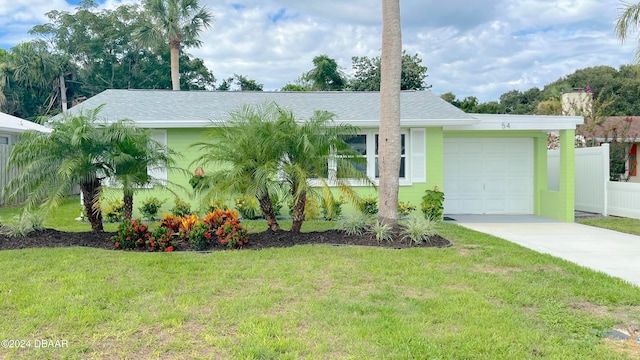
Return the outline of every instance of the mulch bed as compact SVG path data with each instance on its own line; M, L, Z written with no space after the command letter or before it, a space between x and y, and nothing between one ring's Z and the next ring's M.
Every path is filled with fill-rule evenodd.
M242 249L255 249L290 247L296 245L318 244L335 245L352 245L382 247L399 249L413 247L447 247L453 245L450 241L437 235L432 237L426 242L415 244L411 244L397 233L395 237L396 241L379 243L371 234L359 235L348 235L342 231L336 230L331 230L315 232L292 233L288 231L281 230L276 232L270 231L250 234L249 243ZM42 231L33 232L24 237L9 237L0 235L0 250L35 248L80 247L88 247L115 250L111 237L115 233L67 232L47 229ZM207 250L227 250L222 245L216 244ZM190 251L188 244L178 244L178 250Z

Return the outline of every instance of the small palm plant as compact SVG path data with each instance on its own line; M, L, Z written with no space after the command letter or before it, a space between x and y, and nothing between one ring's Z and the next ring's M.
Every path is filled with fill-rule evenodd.
M84 209L94 232L103 232L102 213L100 207L100 199L103 179L116 174L116 163L113 155L117 152L117 145L119 141L132 135L133 128L118 121L110 125L99 120L98 116L101 106L93 110L75 115L66 115L61 119L51 123L52 132L25 131L12 149L8 163L20 169L20 175L11 180L4 189L10 200L22 194L28 194L25 207L30 208L40 205L49 211L58 206L63 198L67 196L73 187L79 185L84 201Z

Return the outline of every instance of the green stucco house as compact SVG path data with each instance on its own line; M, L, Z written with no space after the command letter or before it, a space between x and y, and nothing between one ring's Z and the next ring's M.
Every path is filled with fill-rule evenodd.
M565 221L574 221L574 134L576 126L583 123L583 118L578 116L540 116L467 114L428 91L406 91L401 93L401 118L403 149L400 188L400 200L419 205L425 190L437 186L445 192L445 214L533 214ZM109 121L127 118L134 121L139 127L151 129L155 138L183 155L183 166L192 172L191 163L197 155L189 145L200 140L203 133L213 120L224 120L229 113L245 104L260 104L271 101L292 111L300 119L309 118L315 110L325 110L334 113L336 122L348 123L359 127L362 133L349 142L367 159L366 174L375 181L377 176L377 136L379 120L379 92L235 92L213 91L115 90L107 90L70 109L71 114L105 105L99 115ZM547 134L552 131L560 133L561 170L559 191L550 191L547 185ZM151 169L155 177L186 185L189 177L161 169Z

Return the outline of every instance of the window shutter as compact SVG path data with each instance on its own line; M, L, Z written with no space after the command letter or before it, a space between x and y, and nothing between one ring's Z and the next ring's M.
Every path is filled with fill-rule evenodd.
M150 176L157 181L158 181L164 185L167 185L168 181L168 171L166 167L154 167L152 168L148 168L147 171ZM159 130L153 129L155 130L151 130L151 138L166 147L167 145L167 130Z
M426 182L426 131L422 128L418 128L416 129L410 129L411 151L410 155L411 163L411 181L414 182L422 183Z

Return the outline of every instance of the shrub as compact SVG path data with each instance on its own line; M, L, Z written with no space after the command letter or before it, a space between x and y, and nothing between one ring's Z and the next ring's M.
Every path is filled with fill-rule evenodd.
M240 224L238 220L227 219L225 223L220 226L216 232L217 237L219 243L225 245L229 248L237 248L242 246L248 243L249 239L247 230L243 228Z
M116 235L111 238L114 243L116 248L125 249L144 248L151 234L148 232L148 227L139 220L137 219L132 221L126 220L119 225Z
M155 220L157 215L160 208L167 200L160 200L155 197L150 197L143 200L140 208L139 209L144 218L151 220Z
M398 204L398 216L401 217L405 217L409 215L412 211L416 210L416 207L409 202L404 202L400 201Z
M424 196L422 198L421 209L424 215L425 219L436 221L442 220L443 216L443 211L444 193L440 191L436 185L433 190L426 189Z
M188 203L176 198L174 202L174 207L171 208L170 211L172 214L183 217L187 215L191 214L191 205Z
M163 218L161 222L161 227L169 228L172 232L177 233L179 230L183 219L181 216L177 216L172 214L164 214Z
M377 197L366 197L361 199L360 202L359 206L360 210L363 214L370 215L376 215L378 212L378 201Z
M376 239L379 243L383 241L392 242L393 240L393 236L392 232L393 228L390 225L381 223L377 219L371 226L369 230L373 233Z
M213 199L208 205L206 209L208 212L212 212L216 210L217 209L221 209L225 210L229 208L227 206L225 201L221 199Z
M173 233L171 229L164 227L157 227L151 234L149 238L146 243L150 250L152 251L169 252L174 250L176 246L174 242Z
M242 218L252 220L258 218L259 209L259 205L256 199L252 197L241 197L236 200L236 207L240 214L241 214Z
M223 224L228 220L238 220L239 216L238 211L231 209L224 210L220 209L216 209L209 213L204 217L202 221L209 226L209 228L213 230L217 230Z
M210 240L212 237L210 230L207 224L200 222L195 222L188 231L184 233L185 237L187 238L192 249L197 250L204 250L208 248L210 244Z
M408 220L404 225L402 231L403 239L407 239L414 243L419 243L427 241L430 237L437 234L435 227L437 225L437 221L415 217Z
M342 206L345 202L343 197L341 197L337 200L332 197L322 200L321 206L324 220L331 221L338 219L342 215Z
M118 222L122 221L124 216L124 204L122 200L113 200L108 203L106 208L103 211L103 215L106 221L111 223Z
M179 226L179 232L186 235L183 237L188 238L189 237L185 234L188 234L194 226L200 223L199 219L197 215L190 215L183 217Z
M371 217L361 213L341 218L341 220L339 223L338 228L343 231L349 235L361 235L365 232L369 225L371 221Z

